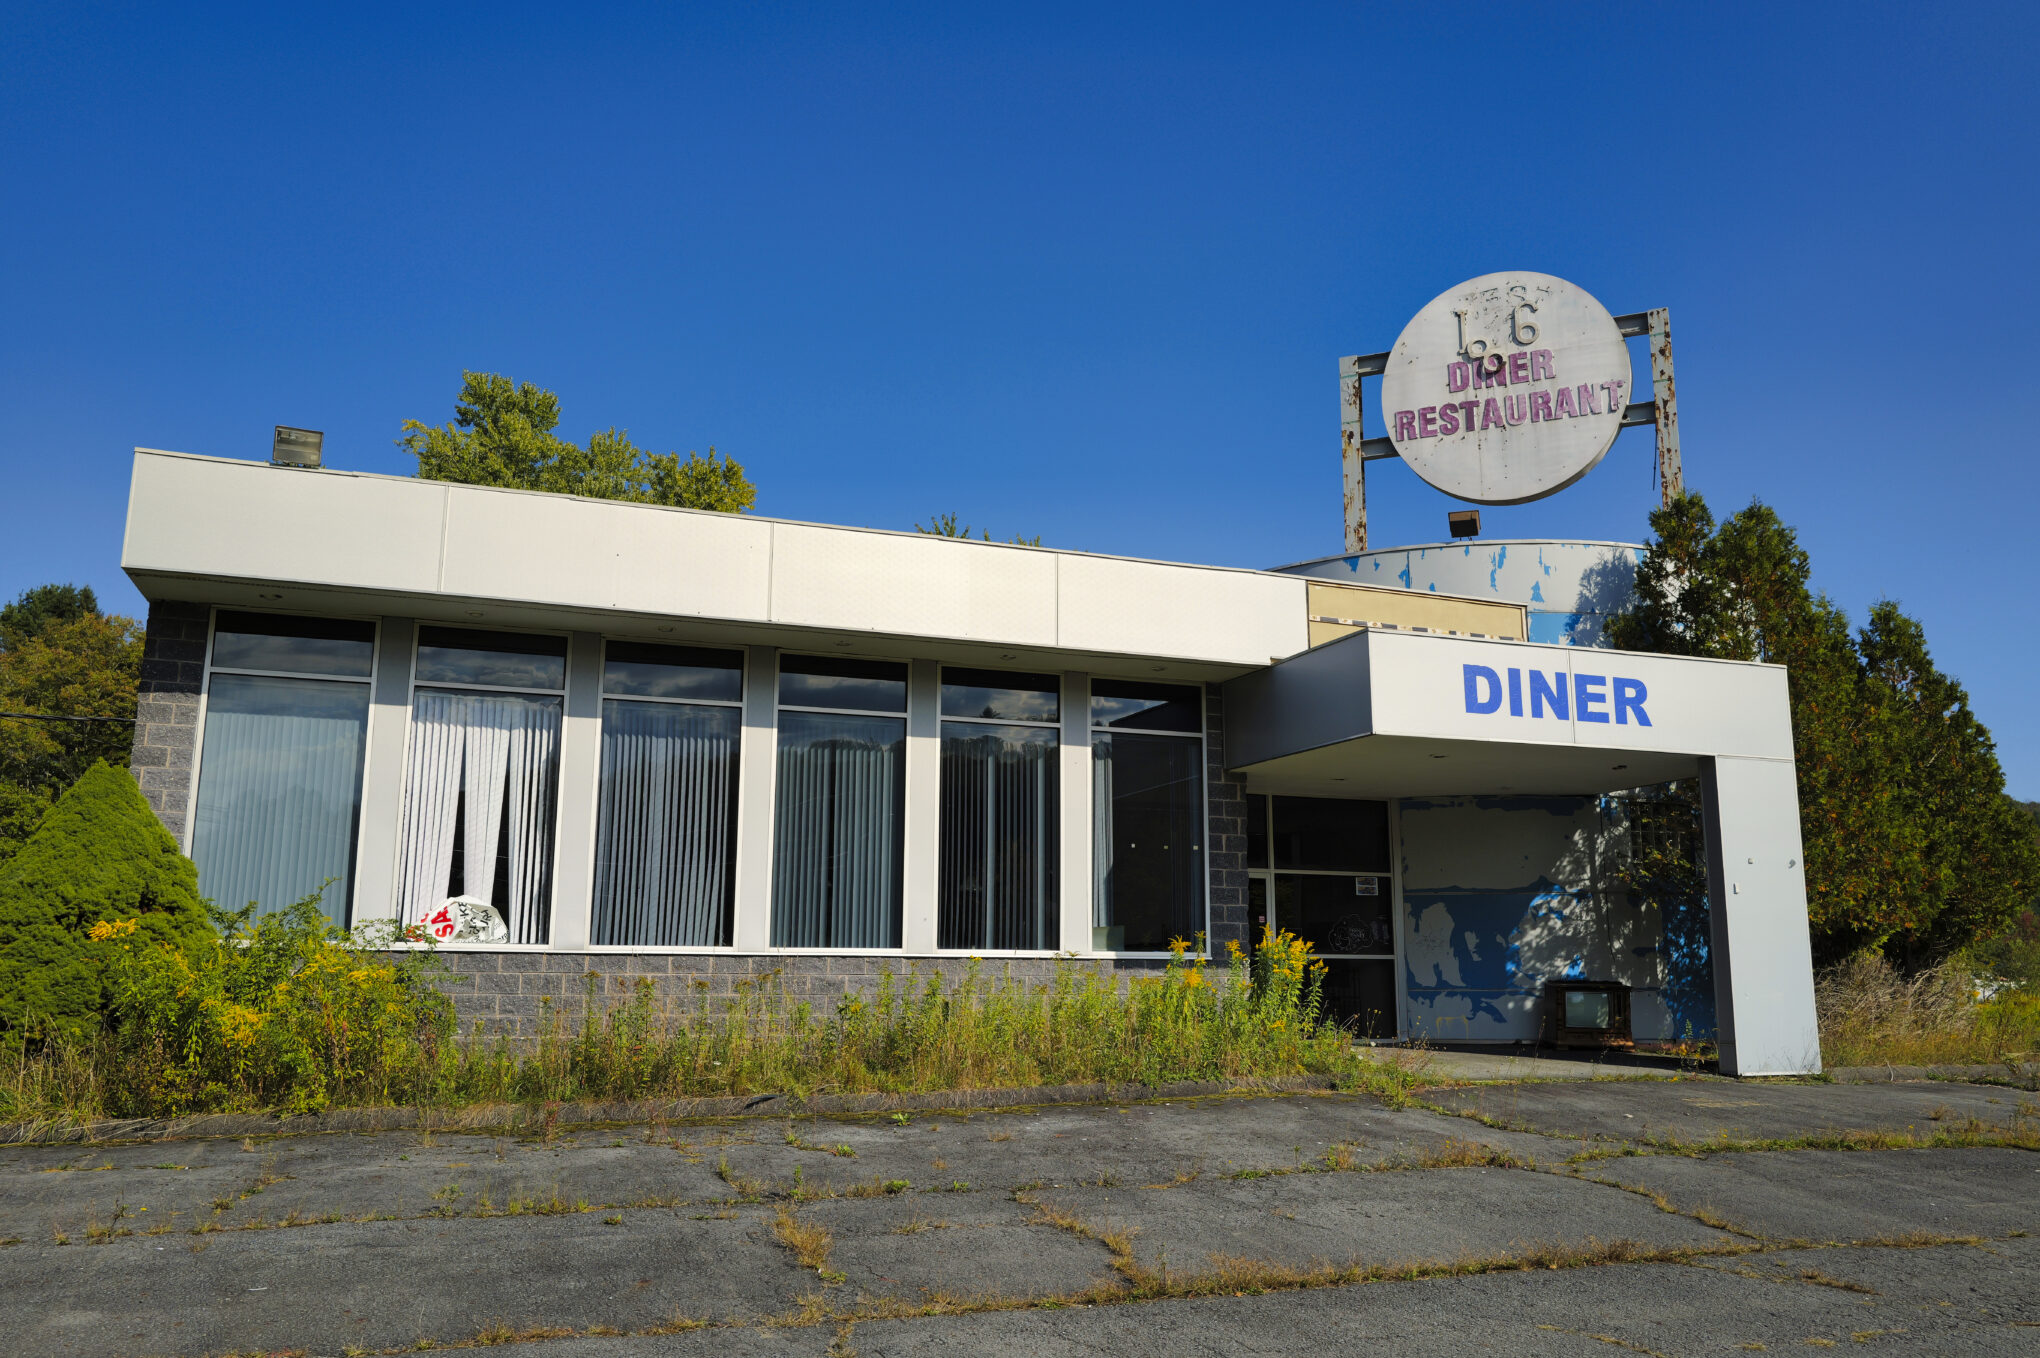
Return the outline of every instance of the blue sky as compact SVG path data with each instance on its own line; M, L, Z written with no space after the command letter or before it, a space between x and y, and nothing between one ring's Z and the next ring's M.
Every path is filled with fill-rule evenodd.
M718 447L747 465L767 514L904 529L938 512L1061 547L1264 566L1340 549L1336 359L1388 346L1417 307L1458 280L1509 267L1569 277L1618 312L1667 305L1673 314L1688 481L1722 514L1761 496L1801 531L1821 586L1858 618L1880 596L1902 601L1998 736L2014 794L2040 798L2032 586L2036 363L2024 353L2036 306L2037 6L1842 5L851 6L118 7L13 3L0 51L0 597L49 579L90 582L112 608L141 607L117 566L131 446L261 458L274 422L324 428L329 466L408 473L394 439L404 418L447 420L463 366L505 372L559 391L570 437L616 423L656 450ZM1487 535L1641 539L1653 497L1649 436L1636 431L1576 488L1534 505L1484 511ZM1436 540L1451 502L1391 462L1370 480L1376 545Z

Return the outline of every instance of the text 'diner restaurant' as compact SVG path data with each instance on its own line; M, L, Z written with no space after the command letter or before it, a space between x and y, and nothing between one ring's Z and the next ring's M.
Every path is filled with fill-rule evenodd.
M1719 1032L1725 1069L1751 1074L1818 1069L1786 688L1779 668L1536 643L1492 543L1408 550L1480 585L1362 584L1352 558L1267 572L1183 565L139 450L135 457L123 566L151 604L134 769L216 901L278 908L320 887L334 921L427 921L457 972L462 1015L510 1032L529 1027L541 995L573 1000L586 972L653 977L676 999L776 968L820 999L893 970L983 958L1040 976L1064 953L1107 967L1154 967L1174 937L1246 942L1266 925L1299 933L1329 962L1328 1001L1366 1035L1480 1042L1536 1038L1550 980L1619 985L1639 1040ZM1700 777L1712 890L1688 913L1633 898L1619 883L1639 837L1626 790ZM1582 544L1512 544L1555 561Z

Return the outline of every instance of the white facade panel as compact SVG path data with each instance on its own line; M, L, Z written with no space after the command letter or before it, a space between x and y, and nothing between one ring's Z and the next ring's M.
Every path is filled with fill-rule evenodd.
M406 591L436 590L446 487L397 479L302 471L263 464L140 453L135 457L123 565L125 569Z
M669 523L672 515L652 516L637 513L618 525L619 537L613 594L615 607L639 613L764 621L770 614L774 523L730 515L702 512L686 514L684 525Z
M1308 646L1305 580L1268 574L1179 567L1117 558L1063 555L1058 560L1059 644L1067 649L1163 656L1257 665L1304 650Z
M1055 553L971 543L929 536L860 532L784 523L774 525L771 620L790 625L1044 646L1055 645Z

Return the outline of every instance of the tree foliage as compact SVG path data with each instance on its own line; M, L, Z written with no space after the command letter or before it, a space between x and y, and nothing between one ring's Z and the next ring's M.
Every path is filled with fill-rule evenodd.
M0 720L0 863L19 847L55 799L97 760L123 768L128 762L142 649L142 628L130 618L101 616L89 587L45 586L30 590L0 612L0 623L9 644L0 653L0 711L40 716L108 718L90 721Z
M1777 663L1787 666L1815 960L1827 963L1873 949L1906 971L1917 971L2004 927L2032 898L2040 869L2029 821L2006 795L1992 737L1971 712L1963 686L1934 667L1922 628L1890 600L1877 603L1859 632L1829 599L1812 591L1810 557L1772 509L1757 502L1718 525L1699 495L1687 495L1651 515L1655 539L1638 570L1635 607L1611 622L1610 639L1621 649Z
M88 586L51 583L27 590L13 602L0 607L0 650L11 650L39 635L50 625L99 614L95 592Z
M106 1001L105 948L90 935L94 925L133 920L138 941L186 948L212 936L212 928L198 889L196 870L158 820L131 775L103 762L94 764L56 802L17 854L0 867L0 1033L16 1037L27 1031L81 1035L97 1030Z
M959 516L953 513L932 516L927 526L917 522L913 531L926 535L968 540L972 538L972 525L959 523ZM1039 547L1043 544L1040 536L1026 537L1017 534L1006 541L1012 544ZM988 542L992 541L988 530L979 532L978 540Z
M674 453L657 454L635 447L625 431L612 427L593 434L585 447L557 436L561 405L555 393L496 374L465 371L453 422L439 428L408 419L398 443L418 458L420 479L551 492L642 503L740 513L752 507L756 492L740 465L711 449L706 457L692 451L684 462Z

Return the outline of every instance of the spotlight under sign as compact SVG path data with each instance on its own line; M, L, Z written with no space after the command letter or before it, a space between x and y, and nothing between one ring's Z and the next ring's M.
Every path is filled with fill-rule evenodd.
M322 466L323 432L280 425L275 427L271 462L276 465L315 468Z

